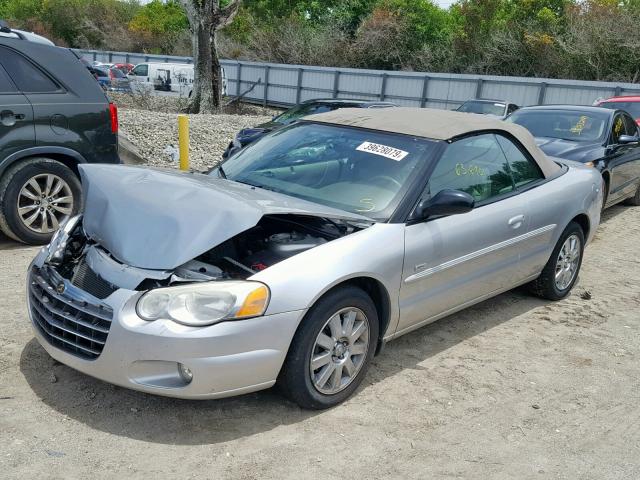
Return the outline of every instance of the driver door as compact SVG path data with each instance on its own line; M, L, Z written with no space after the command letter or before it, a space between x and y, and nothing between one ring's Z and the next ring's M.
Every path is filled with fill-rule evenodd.
M494 133L462 138L449 145L435 167L422 198L428 198L444 188L466 191L476 199L476 207L469 213L441 217L406 226L405 235L405 258L400 295L400 319L397 332L418 327L514 285L522 276L519 264L520 249L519 238L527 232L527 207L522 195L517 195L510 168L504 153Z
M638 136L638 130L635 121L625 113L620 112L614 118L610 140L610 144L607 148L610 175L609 200L614 202L635 194L637 183L640 173L640 148L637 143L620 144L619 139L620 135Z

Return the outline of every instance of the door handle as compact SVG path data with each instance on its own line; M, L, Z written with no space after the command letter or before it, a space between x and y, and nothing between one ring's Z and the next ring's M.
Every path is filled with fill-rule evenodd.
M10 127L15 125L16 121L24 120L27 116L24 114L17 114L10 110L4 110L0 112L0 123L5 126Z
M513 217L508 221L508 225L514 229L517 229L521 227L524 221L525 217L524 215L518 215L514 217Z

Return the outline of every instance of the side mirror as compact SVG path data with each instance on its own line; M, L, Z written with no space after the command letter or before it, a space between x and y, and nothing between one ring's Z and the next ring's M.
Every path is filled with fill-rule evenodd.
M640 142L640 138L638 136L630 135L621 135L618 140L619 145L620 144L627 144L638 143Z
M421 201L416 208L415 215L416 219L424 220L431 216L452 215L460 214L469 212L474 208L475 202L474 198L467 193L458 190L446 189L440 191L433 197L429 199Z

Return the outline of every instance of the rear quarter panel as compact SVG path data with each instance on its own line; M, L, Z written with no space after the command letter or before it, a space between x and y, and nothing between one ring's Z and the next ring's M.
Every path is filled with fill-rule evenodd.
M529 229L531 231L549 225L557 225L550 235L544 235L535 238L535 243L521 259L522 266L526 276L536 275L543 269L562 233L569 223L579 215L586 215L589 221L589 230L587 234L587 243L591 241L599 224L602 201L602 178L599 172L594 168L585 166L577 162L564 160L561 162L567 166L567 171L561 175L531 190L528 195Z

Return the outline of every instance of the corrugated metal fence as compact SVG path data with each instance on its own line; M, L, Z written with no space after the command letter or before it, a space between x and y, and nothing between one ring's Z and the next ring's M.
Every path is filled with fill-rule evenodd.
M640 94L640 84L597 82L517 77L387 71L309 66L222 60L228 83L228 95L239 95L247 90L253 83L258 82L254 89L244 98L248 101L274 106L288 106L305 100L317 98L355 98L391 101L401 105L440 108L454 108L466 100L476 98L509 100L522 106L549 104L576 104L591 105L597 98L625 94ZM192 63L191 57L183 57L87 50L76 50L89 60L112 63L126 62L135 64L145 62Z

